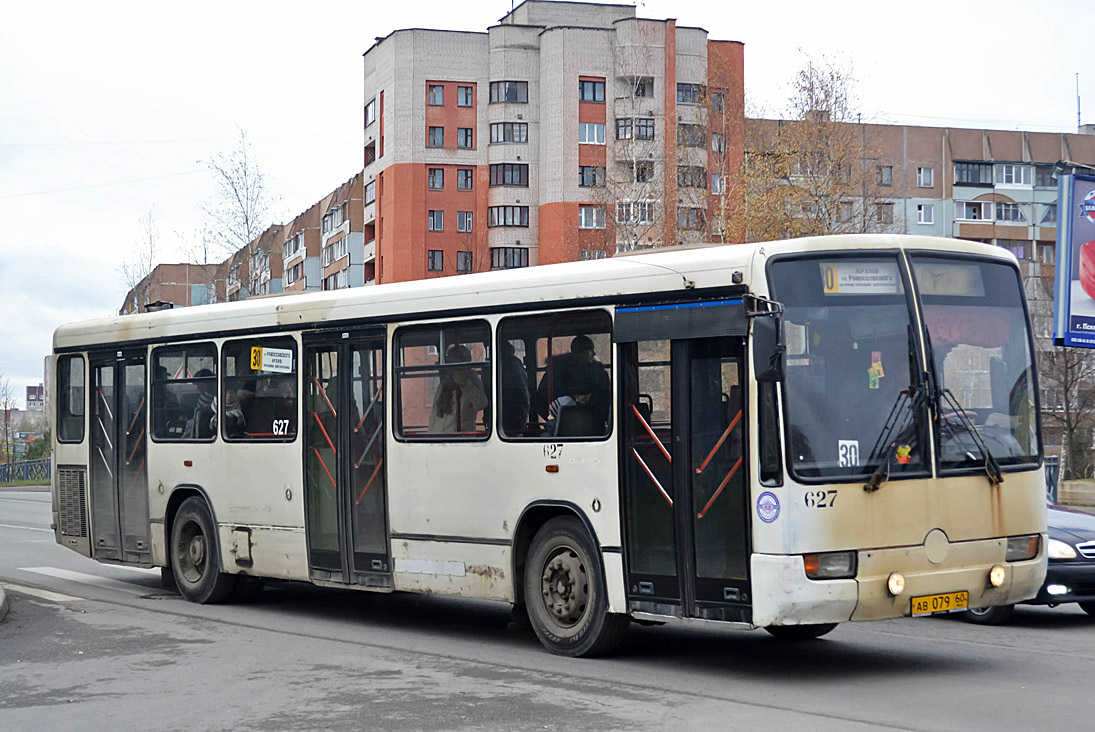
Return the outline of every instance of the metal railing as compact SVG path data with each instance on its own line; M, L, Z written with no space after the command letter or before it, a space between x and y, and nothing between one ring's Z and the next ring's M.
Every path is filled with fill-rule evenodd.
M43 484L49 483L51 478L51 458L24 461L7 464L0 464L0 483L19 481L39 481Z

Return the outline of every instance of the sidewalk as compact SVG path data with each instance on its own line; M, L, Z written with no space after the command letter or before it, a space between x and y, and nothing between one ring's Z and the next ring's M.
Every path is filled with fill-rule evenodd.
M50 484L44 484L42 485L18 486L4 486L0 485L0 492L50 492ZM10 608L10 604L6 596L3 586L0 584L0 623L4 620Z

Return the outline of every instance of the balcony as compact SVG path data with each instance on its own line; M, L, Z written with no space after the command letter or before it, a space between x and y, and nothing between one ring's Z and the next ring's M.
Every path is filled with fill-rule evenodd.
M363 262L367 263L375 260L375 239L365 242L364 251L364 255Z

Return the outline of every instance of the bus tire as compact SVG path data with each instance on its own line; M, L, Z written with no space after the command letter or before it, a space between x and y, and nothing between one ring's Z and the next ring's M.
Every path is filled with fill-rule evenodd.
M825 624L812 624L777 626L766 626L765 630L776 639L790 641L799 641L817 639L836 628L837 623L827 623Z
M564 516L552 519L543 525L535 536L529 549L524 578L524 589L529 619L535 633L543 645L552 653L572 657L589 657L611 652L622 639L630 622L627 616L608 612L607 595L595 546L582 524L575 518Z
M1014 605L1002 605L993 607L977 608L971 608L962 614L963 619L970 623L984 625L998 625L1006 623L1012 618L1014 611Z
M180 594L189 601L201 604L214 604L223 602L230 596L236 583L236 576L221 572L215 526L210 509L204 499L192 496L182 503L172 524L171 566Z

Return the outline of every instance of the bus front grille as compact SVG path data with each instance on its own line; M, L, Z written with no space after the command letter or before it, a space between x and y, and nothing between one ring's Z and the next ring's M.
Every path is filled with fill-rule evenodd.
M86 469L82 467L74 468L59 468L57 473L58 489L58 509L61 534L64 536L88 538L88 527L85 495L86 479Z

